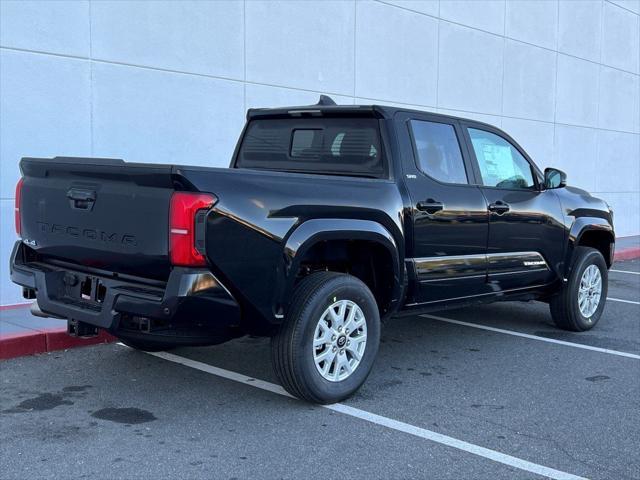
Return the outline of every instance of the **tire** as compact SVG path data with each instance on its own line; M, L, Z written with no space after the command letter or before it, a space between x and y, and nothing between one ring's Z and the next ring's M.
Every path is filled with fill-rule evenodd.
M285 389L294 396L313 403L326 404L338 402L350 396L359 389L369 375L378 351L380 336L380 319L376 300L366 285L355 276L331 272L318 272L305 277L295 289L285 320L271 341L272 360L276 375ZM314 348L314 340L322 341L317 336L318 332L326 333L327 343ZM339 319L341 312L345 321L342 327ZM329 360L317 362L324 354ZM335 322L329 310L332 306L335 315ZM354 312L352 322L348 320L350 312ZM360 327L347 331L348 325ZM323 374L321 369L329 369ZM363 333L366 340L363 346Z
M559 294L551 298L550 305L551 314L556 326L564 330L579 332L589 330L597 324L604 310L608 289L608 269L604 258L600 252L593 248L580 246L575 249L571 272L567 281ZM601 290L597 307L593 313L581 311L579 303L579 293L583 276L590 266L595 266L599 272L601 281Z
M136 350L148 352L156 352L168 350L175 348L175 345L158 342L150 342L142 340L134 340L132 339L119 337L119 340L125 345Z

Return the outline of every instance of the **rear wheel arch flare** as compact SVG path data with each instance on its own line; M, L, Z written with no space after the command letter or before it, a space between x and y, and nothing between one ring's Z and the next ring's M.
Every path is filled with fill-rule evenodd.
M284 304L300 278L300 272L309 267L318 267L324 263L327 269L351 274L359 278L370 287L380 306L382 315L394 310L400 300L403 271L400 256L395 239L385 227L375 221L343 219L313 219L302 224L287 238L284 254L284 270L285 278L284 287L279 296L280 302ZM386 278L386 283L380 278L383 274Z

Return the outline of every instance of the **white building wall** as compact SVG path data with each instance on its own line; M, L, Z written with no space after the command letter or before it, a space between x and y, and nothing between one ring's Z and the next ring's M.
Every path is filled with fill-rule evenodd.
M570 182L605 198L615 208L617 235L640 235L640 0L506 0L266 1L164 2L142 1L0 1L0 305L21 302L20 293L8 280L8 259L15 236L13 229L13 196L21 156L104 156L144 162L164 162L227 166L247 108L315 103L319 93L329 94L339 103L389 103L474 118L500 126L514 136L542 167L554 165L567 171Z

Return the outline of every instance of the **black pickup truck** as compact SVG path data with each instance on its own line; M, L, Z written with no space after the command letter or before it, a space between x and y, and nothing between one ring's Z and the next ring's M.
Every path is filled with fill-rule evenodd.
M381 319L476 302L534 299L549 303L552 317L559 328L580 332L594 327L604 309L615 241L612 209L603 201L582 190L566 186L565 173L551 168L541 172L523 149L507 134L489 125L465 119L386 106L338 106L325 97L313 106L248 110L247 121L228 168L129 163L121 160L82 158L23 158L16 194L16 228L20 237L11 256L11 277L27 299L35 299L33 313L66 319L70 335L89 336L104 328L132 347L149 351L184 345L211 345L249 334L271 337L273 366L281 383L291 394L313 402L330 403L346 398L360 387L371 370L378 349Z

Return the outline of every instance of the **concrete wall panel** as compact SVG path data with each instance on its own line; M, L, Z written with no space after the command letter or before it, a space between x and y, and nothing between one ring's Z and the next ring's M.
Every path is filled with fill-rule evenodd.
M599 66L594 63L561 54L559 54L557 68L556 110L555 121L559 123L582 126L598 127L599 98Z
M353 2L331 1L322 2L318 1L251 1L246 3L246 77L248 81L279 86L288 86L347 95L353 94L354 82L354 58L355 6Z
M194 1L168 2L133 1L107 1L93 2L91 12L92 53L94 58L109 61L225 77L242 80L244 76L244 10L242 2L218 0L214 2Z
M13 198L15 184L19 176L18 163L22 156L91 156L90 66L88 61L70 58L63 58L18 51L2 50L0 56L0 198Z
M557 45L558 0L517 0L517 1L506 1L506 34L508 37L551 49L555 49Z
M442 0L440 3L440 18L483 30L500 35L504 35L505 21L505 0Z
M355 95L363 97L421 105L436 106L438 48L438 23L436 19L384 4L371 2L357 3L356 34L356 44ZM398 30L405 33L397 36Z
M20 156L112 156L138 161L227 166L248 108L317 103L319 93L329 94L340 104L389 104L471 118L504 128L525 148L541 167L552 165L566 170L571 184L588 189L610 202L616 211L617 235L640 234L640 0L383 0L287 1L238 0L166 2L162 1L25 1L1 0L0 9L0 304L21 302L20 290L8 282L7 258L15 237L13 226L13 197Z
M86 57L90 55L90 2L83 0L53 1L29 1L3 0L0 4L0 46L52 53Z
M500 114L503 72L503 58L504 42L502 38L487 33L442 21L440 28L438 95L438 107L491 114Z
M557 54L548 50L519 42L507 40L505 48L503 101L503 114L507 116L553 122L554 118L555 102L556 58Z
M171 73L118 65L98 64L94 68L94 100L93 107L94 129L94 152L95 156L122 158L126 160L139 162L170 163L211 166L228 166L238 134L243 124L243 87L241 83L198 76Z

